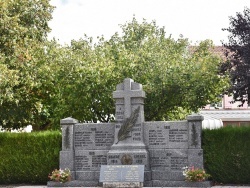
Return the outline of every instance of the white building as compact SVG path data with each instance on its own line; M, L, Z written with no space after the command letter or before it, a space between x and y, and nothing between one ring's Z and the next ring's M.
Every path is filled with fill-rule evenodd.
M225 95L220 103L213 105L207 105L204 109L200 110L200 114L204 116L203 127L204 128L208 128L212 129L217 128L224 126L250 126L250 107L246 102L242 107L238 107L240 103L231 103L232 99L232 97Z

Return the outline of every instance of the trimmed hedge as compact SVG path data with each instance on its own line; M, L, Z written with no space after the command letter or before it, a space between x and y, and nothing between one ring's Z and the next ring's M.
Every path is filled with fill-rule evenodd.
M212 175L212 180L219 183L230 184L250 184L250 127L224 127L224 128L213 130L203 130L202 141L203 139L204 161L204 166L207 172Z
M0 133L0 184L16 184L20 183L37 184L46 184L48 180L48 174L52 172L54 169L59 167L59 152L61 149L61 133L58 131L46 131L44 132L22 133Z

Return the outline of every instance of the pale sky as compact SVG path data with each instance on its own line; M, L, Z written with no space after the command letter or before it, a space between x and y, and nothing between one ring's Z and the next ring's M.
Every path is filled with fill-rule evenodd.
M52 30L49 36L50 39L54 37L62 44L66 43L69 44L72 39L78 40L86 34L90 37L96 38L98 36L104 36L107 40L116 32L121 33L120 24L124 24L131 21L134 16L140 23L144 17L149 22L155 19L157 26L162 27L164 26L166 33L176 39L181 35L189 40L193 44L206 39L212 39L215 45L221 45L221 40L227 41L228 32L222 30L222 28L227 28L229 25L229 16L235 16L237 12L243 12L245 6L246 7L250 8L250 0L51 0L51 4L57 7L56 8L53 13L53 19L48 23Z

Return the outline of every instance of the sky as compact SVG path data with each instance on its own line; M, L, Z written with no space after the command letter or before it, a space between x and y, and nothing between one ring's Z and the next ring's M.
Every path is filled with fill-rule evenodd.
M80 38L84 38L84 34L95 39L98 36L104 36L104 38L108 40L116 32L121 33L120 25L124 25L126 22L130 22L135 17L140 23L145 18L147 22L156 21L156 26L163 27L164 25L167 36L171 35L174 39L178 39L181 34L184 38L188 38L192 45L207 39L213 40L215 45L222 45L221 41L227 42L228 32L226 31L222 31L222 28L229 28L229 16L235 17L236 12L243 12L245 6L246 7L250 8L250 0L51 0L51 4L56 7L52 15L53 19L49 23L49 25L52 30L49 34L49 39L55 38L62 44L70 44L70 40L79 40Z

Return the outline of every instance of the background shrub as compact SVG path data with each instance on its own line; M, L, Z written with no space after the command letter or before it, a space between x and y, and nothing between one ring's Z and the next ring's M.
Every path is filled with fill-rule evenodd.
M1 158L0 163L0 184L9 184L7 183L16 184L20 183L37 184L46 184L48 180L48 174L52 172L54 169L59 167L59 152L61 149L61 133L58 131L47 131L43 132L23 133L0 133L0 154Z
M250 127L224 127L224 128L213 130L203 130L203 138L204 160L204 166L208 173L212 175L212 179L217 182L227 184L250 184Z

